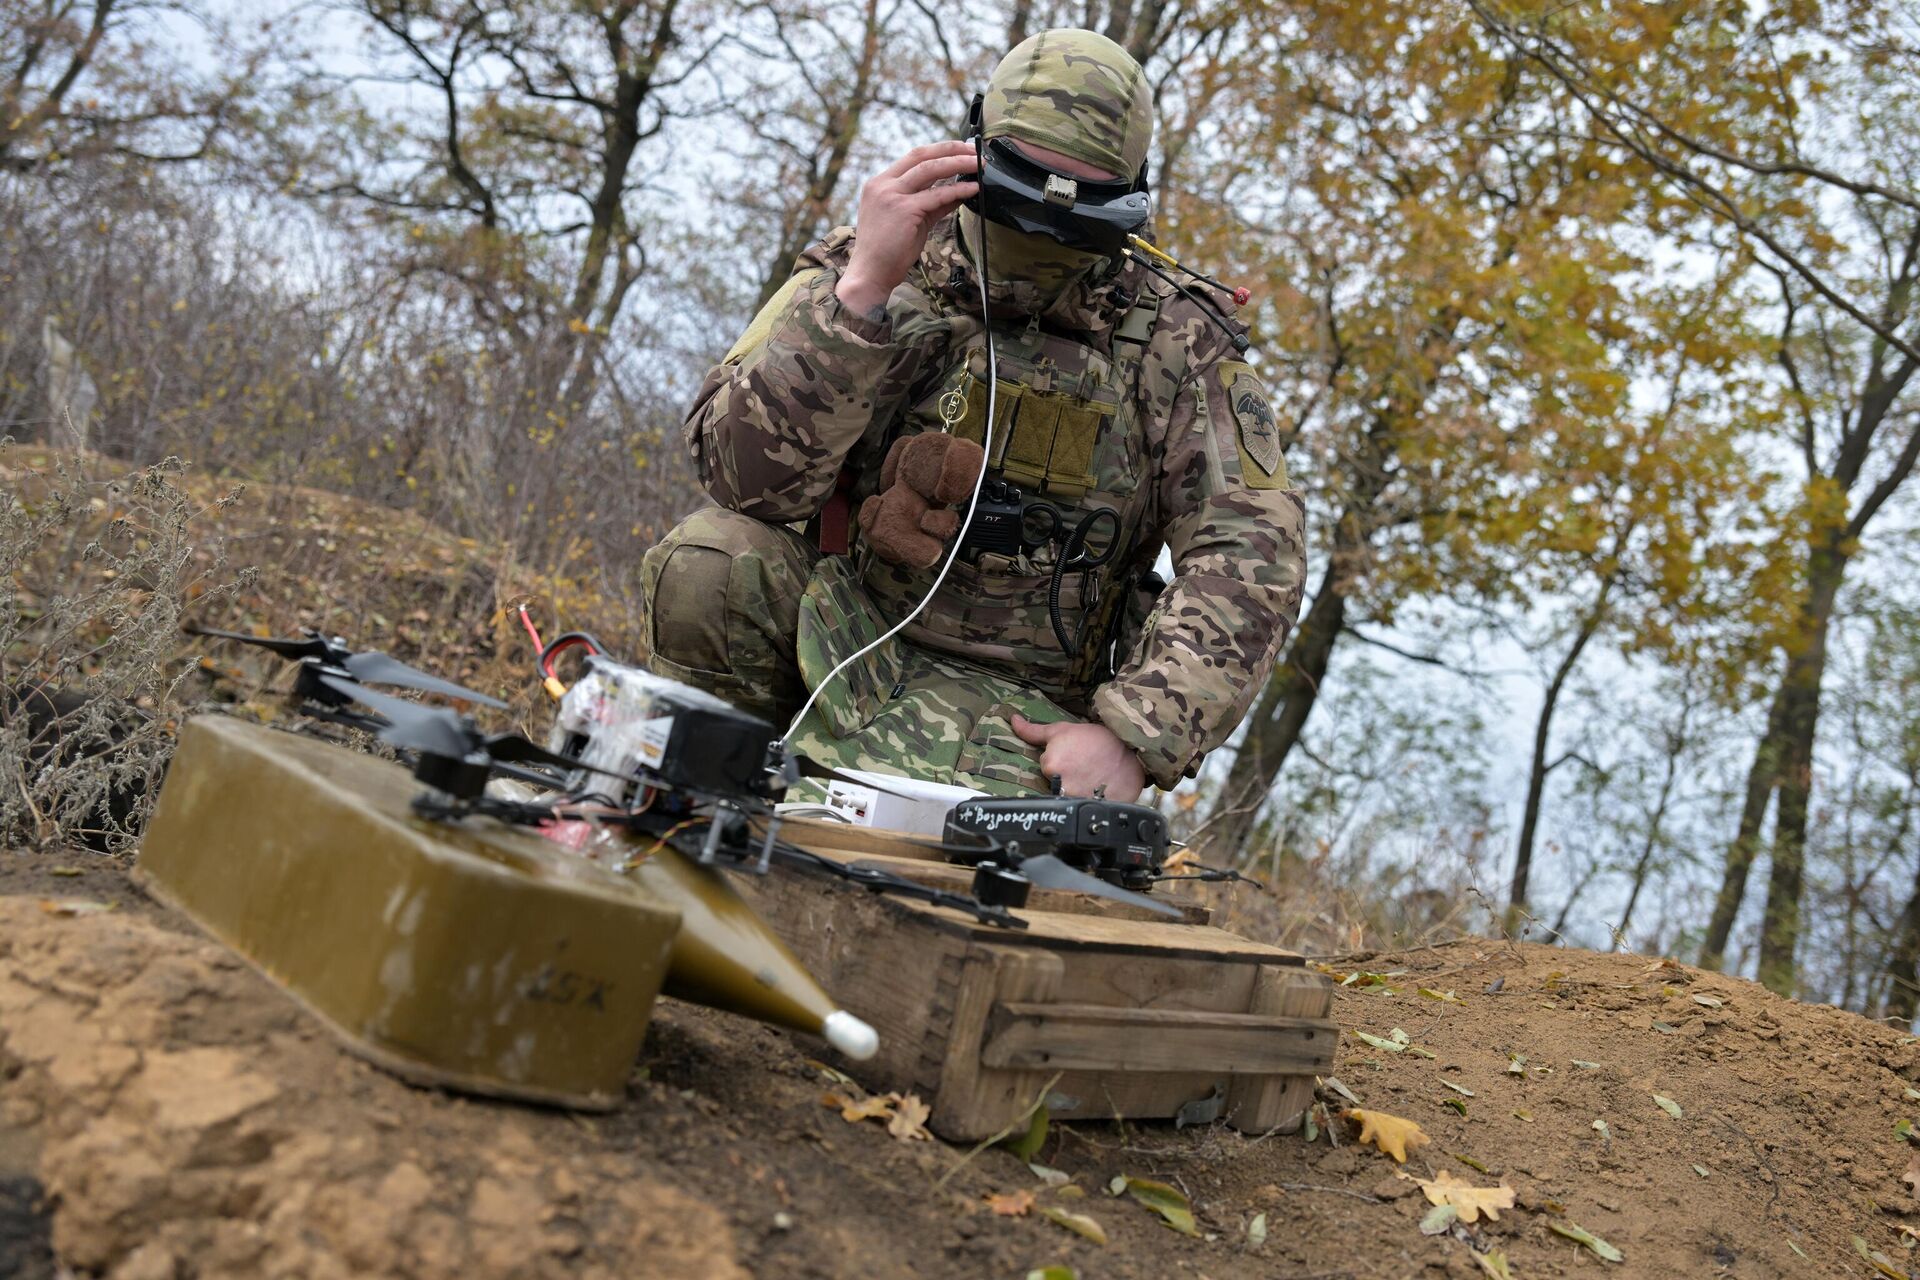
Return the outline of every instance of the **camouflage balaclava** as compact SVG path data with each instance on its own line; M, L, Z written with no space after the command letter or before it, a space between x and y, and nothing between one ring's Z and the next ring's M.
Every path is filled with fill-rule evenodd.
M1009 52L993 72L984 95L983 130L986 140L1004 137L1049 149L1129 179L1145 164L1153 128L1151 93L1141 66L1119 45L1098 33L1080 29L1055 29L1032 35ZM995 279L1027 280L1049 291L1060 291L1104 262L1101 255L1069 248L1052 238L980 220L970 209L961 214L962 233L972 245L984 226L989 271Z

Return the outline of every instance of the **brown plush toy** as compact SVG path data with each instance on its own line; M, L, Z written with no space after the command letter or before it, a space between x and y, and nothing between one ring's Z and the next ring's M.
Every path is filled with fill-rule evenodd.
M877 554L890 563L926 570L939 562L946 544L960 527L961 513L951 507L969 497L985 460L981 445L940 432L928 432L896 440L883 462L880 493L867 497L857 516L860 529Z

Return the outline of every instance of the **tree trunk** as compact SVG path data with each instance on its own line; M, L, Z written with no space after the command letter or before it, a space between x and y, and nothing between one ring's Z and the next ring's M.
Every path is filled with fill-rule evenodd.
M1609 952L1618 950L1625 940L1654 855L1658 847L1659 835L1675 784L1681 752L1683 748L1685 722L1683 717L1681 731L1671 741L1662 783L1642 848L1633 869L1630 893L1619 922L1613 931Z
M1605 616L1607 597L1614 578L1610 576L1603 581L1593 606L1581 620L1572 644L1557 666L1546 688L1537 721L1522 825L1516 852L1504 927L1508 934L1512 932L1526 903L1532 857L1546 780L1557 763L1549 764L1546 758L1550 742L1551 726L1558 700L1584 649L1597 631Z
M1770 989L1787 996L1793 995L1813 757L1832 610L1849 560L1832 542L1817 549L1810 558L1804 649L1791 657L1783 683L1783 747L1778 774L1779 802L1767 898L1761 934L1757 977Z
M1247 731L1210 814L1205 840L1209 859L1234 860L1252 829L1260 805L1304 728L1326 674L1338 636L1343 630L1347 598L1330 564L1306 616L1287 649L1284 659L1247 720Z
M1727 853L1720 888L1698 959L1701 968L1721 969L1730 933L1743 899L1748 875L1759 849L1759 834L1778 779L1780 757L1784 746L1785 682L1777 690L1747 778L1745 800L1736 836Z
M1917 862L1913 889L1902 915L1898 934L1884 966L1889 988L1884 1014L1903 1028L1911 1029L1916 1012L1920 1012L1920 976L1915 971L1920 968L1920 863Z

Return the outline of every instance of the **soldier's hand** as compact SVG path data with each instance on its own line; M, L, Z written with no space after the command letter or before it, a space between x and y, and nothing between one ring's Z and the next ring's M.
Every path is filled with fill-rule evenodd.
M1026 743L1043 748L1040 765L1043 774L1060 779L1062 795L1090 797L1103 786L1105 799L1133 803L1145 787L1146 774L1137 754L1103 724L1067 722L1038 724L1016 714L1012 719L1013 731Z
M864 316L884 306L893 289L904 280L923 249L932 226L977 192L978 183L970 179L937 185L977 169L977 157L972 142L954 141L917 146L863 186L857 217L857 235L848 267L835 291L843 305Z

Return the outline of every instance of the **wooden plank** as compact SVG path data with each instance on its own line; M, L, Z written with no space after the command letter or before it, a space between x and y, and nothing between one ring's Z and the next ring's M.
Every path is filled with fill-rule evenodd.
M1187 1103L1204 1100L1228 1089L1233 1078L1219 1071L1199 1070L1180 1072L1123 1072L1101 1070L1064 1072L1050 1093L1049 1104L1052 1117L1061 1120L1173 1119Z
M994 1006L980 1060L988 1066L1048 1070L1101 1070L1123 1072L1166 1072L1191 1070L1197 1063L1226 1074L1258 1073L1315 1074L1330 1069L1337 1037L1327 1023L1317 1019L1187 1010L1118 1008L1093 1005L1001 1001Z
M878 856L945 864L945 855L929 837L827 820L787 816L780 819L780 837L804 850L845 858L855 856ZM763 824L755 822L756 834L764 832Z
M1170 1008L1240 1013L1248 1011L1254 980L1264 965L1162 955L1151 958L1130 958L1124 963L1106 963L1094 958L1068 966L1058 997L1061 1002L1140 1008Z
M1313 1100L1316 1081L1309 1075L1237 1075L1228 1090L1224 1114L1229 1123L1244 1132L1298 1131ZM1249 1008L1250 1014L1287 1018L1325 1019L1331 1009L1334 991L1329 977L1302 969L1263 966L1256 980ZM1315 1070L1320 1075L1332 1068L1330 1063Z
M1212 926L1186 925L1163 920L1137 921L1024 910L1014 913L1029 924L1025 930L1004 930L977 922L972 916L922 903L900 902L901 909L923 917L935 927L954 928L980 940L1011 946L1034 946L1063 951L1096 952L1112 956L1179 957L1209 961L1260 964L1301 965L1304 961L1297 953L1251 941Z
M1254 1057L1243 1052L1248 1017L1272 1040L1276 1018L1256 1016L1267 974L1301 974L1324 1015L1332 989L1292 953L1246 941L1218 929L1042 911L1021 911L1030 927L1016 932L981 925L966 916L813 876L779 871L761 880L742 878L741 890L756 902L772 926L846 1007L874 1024L883 1037L880 1055L870 1063L841 1064L869 1089L914 1090L934 1108L930 1127L953 1141L974 1141L1003 1131L1054 1081L1047 1104L1058 1119L1172 1119L1183 1105L1223 1093L1238 1100L1245 1121L1262 1113L1246 1101L1267 1081L1311 1095L1313 1075L1327 1072L1338 1029L1324 1020L1310 1026L1319 1054L1301 1055L1276 1076L1272 1048L1258 1041ZM1051 1015L1061 1004L1106 1025L1098 1049L1043 1063L1012 1041L998 1043L1012 1009ZM1307 1011L1285 1013L1283 1020L1313 1022ZM1231 1054L1215 1053L1223 1028ZM1284 1032L1305 1043L1306 1029Z
M1045 1069L988 1069L981 1047L998 1002L1048 1001L1058 987L1063 967L1061 956L1049 952L973 946L965 961L968 981L947 1030L947 1050L938 1097L934 1101L934 1128L943 1133L976 1138L988 1136L1007 1126L1036 1101L1051 1075Z
M930 1101L940 1087L952 1011L968 981L958 971L969 945L964 938L911 929L889 902L862 888L796 877L738 877L735 883L765 920L841 1005L873 1026L880 1036L879 1056L859 1068L859 1079L870 1088L912 1090Z
M1180 1072L1125 1072L1088 1070L1062 1072L1047 1096L1050 1115L1055 1121L1115 1121L1174 1120L1186 1105L1220 1097L1230 1091L1234 1077L1218 1072L1199 1070ZM1221 1120L1227 1120L1222 1099ZM1313 1078L1305 1078L1310 1087Z

